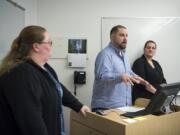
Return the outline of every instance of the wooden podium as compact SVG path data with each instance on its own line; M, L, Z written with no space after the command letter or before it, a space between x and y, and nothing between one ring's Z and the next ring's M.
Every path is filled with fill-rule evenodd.
M180 112L174 112L172 113L159 116L152 115L148 115L141 117L134 118L132 119L121 116L119 115L123 113L123 112L119 110L115 109L112 109L107 115L103 116L96 114L92 112L87 114L87 117L84 117L77 113L73 111L71 111L71 120L70 135L180 135Z

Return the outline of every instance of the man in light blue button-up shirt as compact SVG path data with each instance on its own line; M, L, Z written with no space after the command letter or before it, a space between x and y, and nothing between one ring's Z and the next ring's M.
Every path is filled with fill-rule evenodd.
M110 33L110 37L111 41L108 46L101 51L98 55L96 59L95 66L95 77L93 89L92 103L91 104L92 110L103 109L117 108L119 107L128 106L132 104L131 91L131 85L133 85L133 83L138 83L147 84L147 82L141 78L136 75L131 69L130 63L127 56L125 52L126 45L127 43L128 33L126 27L119 25L113 27Z

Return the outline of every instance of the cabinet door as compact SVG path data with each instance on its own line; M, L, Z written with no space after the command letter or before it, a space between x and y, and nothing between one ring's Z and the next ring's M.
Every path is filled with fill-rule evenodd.
M108 135L100 131L98 131L89 127L87 127L87 126L82 124L75 121L72 121L71 126L71 135Z

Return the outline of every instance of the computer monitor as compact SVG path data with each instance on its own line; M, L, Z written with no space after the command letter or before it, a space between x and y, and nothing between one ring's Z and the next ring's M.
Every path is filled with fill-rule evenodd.
M159 114L166 113L167 111L167 107L168 109L173 100L177 95L180 90L180 82L176 82L178 83L164 84L160 85L160 87L157 91L152 98L150 102L146 108L140 111L134 112L129 112L122 114L123 116L130 117L135 117L149 114L153 114L157 115Z

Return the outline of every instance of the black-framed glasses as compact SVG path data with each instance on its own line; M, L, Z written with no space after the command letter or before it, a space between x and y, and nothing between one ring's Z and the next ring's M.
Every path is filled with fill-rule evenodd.
M42 44L43 43L44 44L48 44L52 46L52 41L46 41L48 42L43 41L39 43Z

